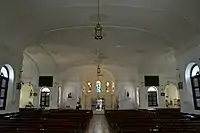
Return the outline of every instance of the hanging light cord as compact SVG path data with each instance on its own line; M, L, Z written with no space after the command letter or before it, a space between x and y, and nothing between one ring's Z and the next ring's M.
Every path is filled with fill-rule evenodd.
M98 24L100 21L100 0L98 0Z

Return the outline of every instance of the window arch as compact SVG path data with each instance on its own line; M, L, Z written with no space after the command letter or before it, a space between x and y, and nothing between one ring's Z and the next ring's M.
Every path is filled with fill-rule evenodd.
M40 104L41 107L49 107L50 101L50 89L46 87L45 87L41 89L41 93Z
M93 91L92 90L92 83L91 82L87 82L88 93L89 92Z
M9 78L9 71L7 67L5 66L1 67L1 71L0 69L1 74L0 75L6 78Z
M110 91L110 83L108 82L106 82L105 87L106 88L105 91L108 92Z
M116 92L115 91L115 84L116 83L112 82L112 93Z
M147 91L148 93L148 106L150 107L154 107L158 106L158 93L157 95L158 91L156 87L149 87Z
M199 71L199 66L196 64L194 64L191 68L190 72L190 76L192 89L193 94L194 106L197 111L197 109L200 110L200 77L199 73L200 69Z
M4 110L6 108L7 94L8 90L9 76L9 68L8 70L7 66L3 66L2 68L1 66L0 75L0 110Z
M96 88L97 92L101 92L101 81L97 80L99 81L96 81Z
M190 76L193 77L197 75L199 75L199 70L200 72L198 65L196 64L194 65L193 65L190 72Z

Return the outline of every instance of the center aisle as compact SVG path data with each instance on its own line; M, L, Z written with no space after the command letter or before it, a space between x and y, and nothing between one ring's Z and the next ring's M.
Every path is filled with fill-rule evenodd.
M108 125L104 115L93 115L93 117L90 122L90 124L88 129L89 130L85 132L87 133L110 133L108 129Z

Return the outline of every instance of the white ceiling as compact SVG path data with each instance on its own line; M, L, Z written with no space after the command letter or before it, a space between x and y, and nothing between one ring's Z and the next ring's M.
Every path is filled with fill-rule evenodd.
M41 53L49 56L58 64L64 65L63 63L78 65L83 64L90 64L96 61L95 51L98 47L100 50L107 59L103 59L103 63L120 65L125 64L134 65L141 62L160 58L161 61L165 62L164 58L171 58L174 62L174 51L179 50L187 46L192 39L200 33L200 0L100 0L101 7L100 8L101 20L104 31L104 39L100 41L93 40L94 33L95 19L97 12L97 0L19 0L15 1L5 0L0 3L0 35L0 44L5 45L21 44L26 47L34 44L34 47L28 48L26 52L36 60L42 59L36 55L39 48Z

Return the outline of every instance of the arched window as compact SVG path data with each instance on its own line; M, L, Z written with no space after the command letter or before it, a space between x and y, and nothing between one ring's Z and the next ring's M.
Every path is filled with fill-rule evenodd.
M197 64L193 65L191 69L190 74L192 89L193 94L194 106L196 110L198 109L199 111L200 107L200 81L199 68Z
M50 92L49 88L45 87L41 89L41 93L40 104L41 107L49 107L50 101Z
M88 92L91 92L92 90L92 84L93 83L89 82L87 84L88 88L87 86L88 90Z
M148 90L148 106L150 107L154 107L158 106L157 92L157 88L155 87L152 87L148 88L147 92Z
M98 81L96 81L96 88L97 92L101 92L101 83L98 79Z
M137 101L137 105L140 106L140 100L139 87L137 87L136 90L136 95Z
M62 88L60 86L58 89L58 108L61 104L62 92Z
M112 93L116 92L115 91L115 84L116 83L112 82Z
M107 93L108 92L110 91L110 83L108 82L107 81L105 87L107 88L105 89Z
M3 66L0 71L0 110L4 110L6 106L7 94L8 89L9 75L9 69L5 66Z

